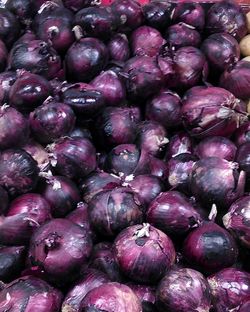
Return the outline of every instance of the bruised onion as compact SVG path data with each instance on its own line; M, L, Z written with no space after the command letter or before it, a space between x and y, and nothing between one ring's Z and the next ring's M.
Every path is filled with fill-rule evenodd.
M23 149L33 157L33 158L37 163L40 170L42 171L48 168L49 166L49 156L44 147L36 142L32 139L31 139L21 148Z
M157 312L155 304L155 288L150 286L137 284L131 283L128 284L128 286L133 290L140 300L142 304L142 311L145 312Z
M130 53L129 43L126 35L122 33L117 33L111 38L107 46L109 51L110 59L114 61L123 62L129 59Z
M174 134L170 137L169 142L166 149L166 154L165 156L166 160L167 160L180 154L185 153L190 153L190 155L193 151L193 143L190 137L187 132L181 131Z
M206 312L210 311L211 305L211 297L210 292L209 285L205 277L199 272L192 269L186 268L177 268L169 271L164 277L159 284L157 288L156 295L156 299L157 307L160 312L164 312L167 310L173 312L196 311L202 311Z
M250 142L250 122L248 121L243 124L235 131L234 136L234 141L237 146L239 146L245 143Z
M95 149L92 143L88 139L84 139L79 137L72 138L68 137L64 137L59 140L55 143L51 144L48 148L51 153L51 163L52 165L58 173L67 177L70 178L84 177L93 171L96 167L96 158Z
M176 191L168 191L160 194L151 202L148 208L146 213L148 222L157 228L168 234L173 235L178 235L187 233L191 229L197 227L201 220L201 217L198 211L193 207L191 203L185 195Z
M211 208L212 204L216 204L220 208L227 207L244 193L245 179L245 175L244 171L239 172L237 163L227 161L223 159L216 157L206 157L196 162L194 166L192 171L191 184L191 189L194 196L206 207Z
M12 201L7 213L5 217L1 217L0 228L0 243L7 245L21 245L29 243L30 236L37 228L45 222L51 219L50 210L50 205L41 195L33 193L28 193L18 197Z
M0 103L2 104L6 103L9 99L9 95L10 89L12 85L15 81L17 76L15 71L7 71L0 73Z
M234 268L226 268L208 277L208 281L211 291L214 306L218 312L229 312L233 310L238 311L242 303L249 298L250 294L250 274L244 271Z
M108 58L108 51L105 45L99 39L93 38L83 38L73 44L68 50L65 57L65 62L67 73L68 79L75 81L88 82L92 79L103 70L107 62Z
M50 143L57 139L66 135L74 128L76 118L74 113L72 109L68 105L61 103L52 102L48 103L42 105L38 107L32 112L29 119L32 132L35 138L41 143Z
M23 150L19 149L9 149L2 152L0 156L0 185L4 187L11 195L22 194L30 191L35 188L38 178L38 174L39 170L36 161L28 153Z
M114 250L117 261L122 272L131 279L138 282L149 283L156 283L172 265L175 261L175 251L174 246L170 238L165 234L159 230L148 224L144 224L142 225L137 225L131 226L123 230L116 238L114 242Z
M30 242L29 259L33 265L37 265L44 270L50 280L54 280L59 282L70 281L78 275L80 267L86 262L90 254L92 247L92 242L88 232L87 232L79 226L68 220L59 218L57 219L53 219L39 227L34 233Z
M143 12L145 20L145 23L154 28L161 30L166 28L169 24L170 23L171 5L170 3L156 0L148 3L143 6Z
M120 231L129 226L143 222L143 207L138 199L136 195L132 190L125 188L115 188L110 190L106 190L98 193L93 197L89 203L88 209L90 222L92 226L96 233L102 236L112 237L119 233Z
M6 8L0 8L0 39L6 44L7 48L10 48L14 42L17 39L20 32L20 25L15 15Z

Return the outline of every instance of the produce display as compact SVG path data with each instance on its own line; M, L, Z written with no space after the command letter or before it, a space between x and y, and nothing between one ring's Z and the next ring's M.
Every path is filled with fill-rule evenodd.
M142 4L136 0L115 0L109 4L95 0L0 0L0 312L250 312L250 20L250 14L233 0L206 2L155 0Z

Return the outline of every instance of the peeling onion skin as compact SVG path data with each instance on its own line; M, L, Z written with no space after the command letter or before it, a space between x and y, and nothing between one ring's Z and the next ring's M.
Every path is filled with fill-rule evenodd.
M169 142L166 148L166 153L164 158L167 160L171 159L171 158L184 153L188 153L192 154L193 152L193 143L191 138L186 132L182 131L175 133L174 135L170 137Z
M208 277L208 281L211 291L213 304L217 312L229 312L233 310L238 311L241 305L245 300L249 299L250 293L250 274L244 271L234 268L228 268L222 270L215 274Z
M170 238L165 234L159 230L148 224L144 224L142 225L136 225L128 227L118 234L114 242L114 250L115 256L121 271L122 272L133 281L151 284L160 280L163 276L166 270L170 269L173 264L174 264L176 256L174 246Z
M157 287L156 296L156 302L158 310L161 312L169 311L174 312L185 312L189 311L191 312L200 311L209 312L211 307L211 297L210 292L209 285L205 277L199 272L192 269L186 268L177 268L169 271L163 278Z

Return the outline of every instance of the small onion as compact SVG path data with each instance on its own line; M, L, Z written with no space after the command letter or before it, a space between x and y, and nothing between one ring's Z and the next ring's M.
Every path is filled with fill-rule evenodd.
M148 3L143 6L143 12L145 20L145 23L154 28L161 30L165 29L170 23L170 16L172 7L170 3L156 0L153 1Z
M107 46L109 51L110 59L114 61L123 62L129 59L130 53L130 49L128 40L126 35L121 33L117 33L111 38Z
M237 146L239 146L245 143L250 142L250 122L248 121L243 124L235 131L234 136L234 141Z
M149 283L156 283L172 265L175 261L175 251L174 246L170 238L165 234L159 230L148 224L144 224L142 225L137 225L131 226L122 231L116 238L114 242L114 250L116 259L122 272L131 279L138 282Z
M145 312L157 312L155 304L155 299L156 301L155 294L155 288L150 286L137 284L131 283L126 284L132 289L140 300L142 304L142 311Z
M209 286L207 281L205 277L199 272L192 269L186 268L178 268L169 271L164 277L159 284L157 288L156 295L156 300L157 306L160 312L171 311L171 312L202 311L206 312L210 311L211 305L211 298Z
M10 48L14 42L17 39L20 32L20 25L15 15L6 8L0 8L0 39L6 44L7 48Z
M180 154L185 153L190 153L190 155L193 151L193 143L190 137L187 132L181 131L170 137L169 142L167 146L166 152L165 159L168 160L172 157L174 157Z

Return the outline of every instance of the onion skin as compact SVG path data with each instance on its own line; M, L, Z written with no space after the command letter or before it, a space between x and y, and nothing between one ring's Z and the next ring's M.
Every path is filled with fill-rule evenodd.
M235 241L233 237L224 229L213 222L205 222L196 229L192 230L189 234L185 240L183 244L183 253L185 258L193 267L198 269L202 272L207 273L212 273L217 272L222 269L234 265L237 259L238 253L238 249Z
M156 295L156 299L157 307L160 312L168 311L174 312L199 311L209 312L211 307L211 298L210 291L208 283L203 275L199 272L192 269L186 268L177 268L169 271L161 281L157 288Z
M183 235L189 232L189 230L196 227L200 223L202 219L198 211L194 208L185 195L176 191L168 191L160 194L151 202L148 208L146 213L147 217L147 221L154 226L164 232L170 235Z
M45 149L44 149L42 145L39 144L32 139L31 139L23 146L22 147L27 153L31 155L33 159L37 162L39 169L42 170L47 169L49 166L49 156Z
M142 225L136 225L128 227L118 234L114 242L114 253L121 271L128 277L134 281L151 284L159 281L166 271L174 264L176 256L174 246L170 238L165 234L159 230L148 224L144 224Z
M28 311L45 312L59 312L60 310L61 304L63 297L62 293L57 289L52 287L41 279L35 277L29 276L24 276L13 281L9 284L1 291L0 296L0 306L4 307L4 309L7 309L12 312Z
M0 185L4 187L8 192L9 194L13 195L18 194L22 194L30 191L35 188L38 178L38 174L39 170L37 166L37 162L26 152L20 149L10 149L2 152L0 156Z
M142 307L138 297L136 295L128 286L114 282L110 283L100 285L100 286L93 289L89 292L83 300L81 305L82 311L91 311L91 310L116 312L114 311L124 312L128 311L133 312L142 312Z
M248 180L250 177L250 142L248 142L243 144L238 148L236 158L236 160L239 164L241 170L243 170L246 172L246 176Z
M211 291L212 296L213 304L217 312L230 312L230 310L235 309L235 312L239 310L240 306L245 300L249 299L250 293L250 274L244 271L234 268L228 268L222 270L215 274L208 277L208 281Z
M0 32L0 38L6 45L8 49L10 48L16 39L17 39L20 32L20 25L15 15L5 8L0 8L0 25L1 23Z
M112 37L109 42L107 46L109 51L110 57L111 60L120 62L124 62L128 60L130 56L130 49L128 40L126 35L121 33L118 33Z
M238 128L235 132L233 137L236 145L239 146L245 143L250 142L250 122L246 122Z
M142 6L145 22L148 25L159 30L164 30L170 23L170 15L172 7L170 3L166 2L159 1L155 0L157 1L150 2Z
M192 154L193 152L193 143L191 138L186 132L182 131L180 131L170 137L169 142L166 149L165 159L167 160L171 159L171 158L183 153L188 153Z
M102 191L95 195L89 203L88 209L90 222L93 228L96 232L102 236L113 237L126 227L140 223L143 221L143 208L137 197L132 190L124 188L116 188L112 190Z
M142 311L145 312L157 312L155 304L155 288L150 286L142 285L138 284L128 283L127 285L134 291L137 296L141 301L142 305Z

